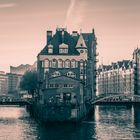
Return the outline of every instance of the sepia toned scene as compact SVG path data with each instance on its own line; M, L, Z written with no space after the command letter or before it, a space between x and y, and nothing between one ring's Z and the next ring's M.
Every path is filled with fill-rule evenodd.
M131 140L140 139L140 49L139 45L140 37L140 0L45 0L0 0L0 140Z

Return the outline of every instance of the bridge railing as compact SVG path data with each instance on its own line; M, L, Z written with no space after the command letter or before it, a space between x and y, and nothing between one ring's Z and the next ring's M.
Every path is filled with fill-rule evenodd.
M0 96L0 103L8 102L8 103L12 102L10 103L15 102L19 102L23 103L28 102L26 103L30 104L32 103L32 99L28 99L20 98L13 97L9 96L11 97L7 96Z
M125 94L102 94L94 98L94 100L92 100L92 102L93 104L98 102L102 102L100 101L105 102L120 102L118 101L123 102L140 102L140 95Z

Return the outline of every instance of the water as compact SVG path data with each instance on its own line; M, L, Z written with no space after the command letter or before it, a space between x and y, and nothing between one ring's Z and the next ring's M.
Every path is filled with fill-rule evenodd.
M95 112L92 117L86 121L83 121L81 124L77 125L67 125L43 126L36 123L34 119L30 117L28 113L26 112L25 108L19 107L13 106L15 107L4 107L0 106L0 140L123 140L121 139L130 140L140 140L140 107L138 106L131 107L119 106L96 106L95 108Z

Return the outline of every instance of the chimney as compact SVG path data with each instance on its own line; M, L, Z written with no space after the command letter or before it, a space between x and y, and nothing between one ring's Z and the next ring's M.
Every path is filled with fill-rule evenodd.
M48 43L52 38L52 31L47 31L47 45Z
M78 36L78 32L76 31L72 31L72 35L73 37Z

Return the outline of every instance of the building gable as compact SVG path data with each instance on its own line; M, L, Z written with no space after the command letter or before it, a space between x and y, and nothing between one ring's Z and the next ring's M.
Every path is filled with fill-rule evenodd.
M79 55L79 53L76 49L75 47L76 45L76 41L67 31L63 30L56 30L56 32L54 36L48 41L50 42L47 42L47 44L44 48L39 54L40 55L50 55L49 53L48 52L48 45L50 45L50 43L53 47L53 53L51 55L62 55L63 54L59 53L59 45L60 47L63 43L64 44L68 46L68 54L66 55Z

